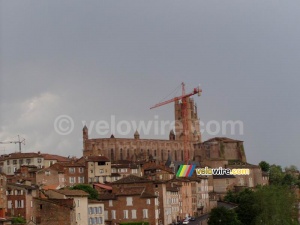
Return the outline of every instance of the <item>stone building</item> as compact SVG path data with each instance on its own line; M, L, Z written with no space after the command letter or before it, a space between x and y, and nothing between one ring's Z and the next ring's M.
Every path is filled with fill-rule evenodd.
M184 144L183 142L184 138L182 122L182 105L178 100L175 104L175 118L176 122L175 127L175 133L171 129L169 136L169 140L145 139L141 139L139 133L136 131L133 138L116 138L112 134L110 138L105 138L89 139L89 133L88 128L84 125L83 132L83 156L89 156L93 155L96 156L100 155L109 158L111 162L119 160L145 161L152 160L165 162L170 155L175 161L184 161ZM189 131L188 136L188 159L193 161L194 155L194 143L201 143L201 136L199 124L199 120L197 114L197 108L193 99L189 99L187 106L187 126Z
M99 199L104 202L105 212L105 223L113 225L129 222L148 222L152 225L158 225L158 205L157 196L154 189L153 182L149 180L139 177L132 175L126 177L112 183L112 189L111 193L104 193L99 195Z
M38 198L34 198L33 201L34 217L33 224L42 225L76 225L76 214L75 209L76 207L74 202L73 199L58 199Z
M34 220L33 211L33 198L38 196L38 189L37 187L33 185L29 185L17 184L8 183L7 186L7 192L6 190L7 198L7 211L6 215L10 217L20 216L24 218L27 221Z

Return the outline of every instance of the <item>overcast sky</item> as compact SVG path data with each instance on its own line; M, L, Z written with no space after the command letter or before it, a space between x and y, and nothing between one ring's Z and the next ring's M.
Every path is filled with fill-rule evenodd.
M73 1L56 0L42 1L22 1L0 0L0 124L1 128L0 141L16 140L18 135L26 139L26 145L22 147L24 152L38 151L66 155L82 156L82 128L84 123L91 128L91 137L109 137L110 135L99 135L91 124L103 120L110 122L112 114L119 121L146 121L174 120L173 103L150 111L149 107L164 98L184 81L188 93L200 83L203 90L202 97L194 97L198 107L198 115L204 124L214 121L222 122L230 120L243 122L243 134L220 133L213 135L203 132L203 140L216 136L226 136L244 141L247 158L250 163L257 163L263 160L285 166L293 164L299 167L300 149L299 139L300 113L299 73L300 69L300 2L272 0L268 1L243 1L239 0L219 1L175 1ZM68 115L74 122L74 129L69 135L60 135L54 128L55 119L61 115ZM1 154L15 152L18 146L1 144ZM141 138L167 138L169 130L165 135L141 134ZM180 91L172 94L168 98L180 95ZM64 129L69 125L65 122L60 124ZM126 137L134 137L132 129ZM116 137L125 137L120 134L115 134Z

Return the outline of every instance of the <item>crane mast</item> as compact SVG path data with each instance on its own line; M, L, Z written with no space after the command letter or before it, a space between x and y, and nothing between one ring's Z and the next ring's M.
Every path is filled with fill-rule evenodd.
M187 112L188 106L187 108L188 98L191 96L198 94L198 96L200 96L202 91L203 90L199 87L193 89L193 91L187 94L186 94L185 90L185 86L184 82L181 83L182 89L182 95L163 102L158 103L150 108L151 109L152 109L174 102L181 100L182 102L181 111L182 117L183 133L184 151L184 160L185 164L188 164L189 159L188 142L189 131L188 126L188 117Z
M18 144L19 146L19 151L21 154L21 144L24 144L25 146L25 141L24 137L21 141L19 134L18 137L18 141L4 141L2 142L1 140L0 144Z

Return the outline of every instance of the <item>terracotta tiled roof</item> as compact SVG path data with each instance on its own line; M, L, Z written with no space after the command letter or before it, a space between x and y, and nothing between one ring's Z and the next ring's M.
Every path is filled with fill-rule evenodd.
M145 188L146 187L124 187L126 188L121 188L119 192L114 194L116 194L116 196L122 196L126 195L124 196L140 195L142 194Z
M108 185L98 183L94 183L93 185L107 190L112 190L112 187Z
M47 202L59 205L65 207L69 208L71 209L75 207L74 200L72 199L46 199L40 198L36 198L34 199L38 199L38 200Z
M92 199L88 199L88 204L100 204L104 202Z
M49 154L45 153L40 154L43 156L45 160L57 160L59 162L67 162L71 160L70 158L62 156Z
M86 192L82 190L72 190L66 189L63 189L59 190L54 190L54 191L67 196L88 196L90 195Z
M114 182L111 184L119 184L134 183L142 183L153 182L149 180L144 178L133 175L129 175L129 176L122 178L121 179Z
M110 162L110 161L107 157L103 156L86 156L88 157L83 157L86 161L91 162Z
M111 173L111 177L119 177L122 176L118 173Z
M29 158L33 158L42 157L42 155L37 153L32 152L30 153L21 153L17 152L19 153L12 153L4 157L6 158L3 159L14 159Z

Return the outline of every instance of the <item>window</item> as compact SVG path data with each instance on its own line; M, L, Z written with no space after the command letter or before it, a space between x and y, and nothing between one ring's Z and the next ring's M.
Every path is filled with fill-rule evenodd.
M81 206L80 205L80 200L78 198L77 203L77 207Z
M18 208L24 208L24 200L15 200L15 207Z
M84 183L84 177L79 177L79 183Z
M38 163L41 163L42 161L41 157L40 159L39 157L37 160Z
M7 165L10 165L10 160L7 160Z
M31 163L31 159L26 159L26 164L30 165L29 164Z
M79 212L77 215L77 220L81 220L81 217Z
M104 211L105 219L106 220L108 220L108 211Z
M19 159L19 164L22 165L23 163L23 159Z
M79 168L79 172L82 173L84 172L84 168Z
M76 182L76 178L74 177L69 177L69 181L71 185L72 184Z
M101 169L99 171L100 174L104 173L104 171L105 170Z
M16 165L17 164L17 160L13 160L13 164Z
M143 218L148 218L148 209L143 209Z
M116 211L114 210L111 211L112 217L112 219L116 219Z
M137 218L136 215L136 210L131 210L132 218L132 219L136 219Z
M50 176L51 172L49 171L45 171L45 175L48 176Z
M132 171L132 174L137 174L139 172L137 171L139 170L135 169L130 170Z
M146 204L151 204L151 200L149 199L147 199L146 202Z
M98 208L97 212L98 214L102 214L102 207L98 207L97 210Z
M8 205L8 209L11 209L12 207L12 201L10 200L7 201Z
M11 173L11 167L8 167L7 169L8 173Z
M133 200L132 197L128 197L126 198L127 206L132 206L133 205L133 201L132 203Z
M113 201L111 200L109 200L109 205L110 207L113 206Z
M128 219L128 210L123 210L124 219Z
M75 168L69 168L69 173L75 173Z
M102 224L103 222L103 218L102 217L98 217L97 222L99 223L97 224Z

